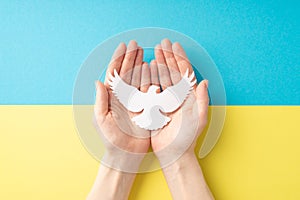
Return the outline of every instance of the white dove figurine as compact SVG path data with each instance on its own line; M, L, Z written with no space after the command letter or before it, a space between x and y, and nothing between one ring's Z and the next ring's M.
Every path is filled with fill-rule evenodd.
M108 82L112 91L117 98L123 106L127 109L132 112L140 112L142 113L132 118L132 120L140 127L147 130L156 130L161 128L165 126L171 119L163 114L172 112L179 108L187 97L197 80L192 81L195 76L194 72L188 77L189 72L187 70L181 80L176 84L172 86L168 87L161 93L155 93L159 87L154 85L151 85L146 93L140 91L136 88L124 82L118 74L116 70L114 70L114 77L110 73L109 76L110 80Z

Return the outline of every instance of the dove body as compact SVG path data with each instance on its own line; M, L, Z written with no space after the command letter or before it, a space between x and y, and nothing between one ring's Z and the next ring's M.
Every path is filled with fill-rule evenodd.
M146 93L147 97L145 100L145 105L147 105L144 109L141 115L138 115L132 118L132 122L133 121L140 127L144 128L148 130L155 130L160 128L166 125L171 119L160 112L164 110L163 109L160 105L159 107L157 102L161 99L157 98L157 94L156 91L161 88L157 87L159 86L151 85Z

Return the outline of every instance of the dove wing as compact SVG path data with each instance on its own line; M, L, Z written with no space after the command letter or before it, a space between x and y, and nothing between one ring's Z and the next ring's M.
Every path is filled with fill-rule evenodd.
M110 80L108 81L109 85L112 90L113 93L124 107L128 109L129 111L134 112L139 112L143 110L144 108L143 101L143 97L141 96L145 95L145 94L141 92L136 88L124 82L118 74L116 70L114 70L114 75L113 77L110 73L109 76Z
M195 77L194 72L189 76L188 75L188 69L180 81L176 84L165 89L162 93L158 94L159 95L158 99L159 105L160 106L162 107L162 111L168 113L168 112L172 112L179 108L184 101L187 97L190 92L193 88L194 84L198 81L196 79L192 81L194 77Z

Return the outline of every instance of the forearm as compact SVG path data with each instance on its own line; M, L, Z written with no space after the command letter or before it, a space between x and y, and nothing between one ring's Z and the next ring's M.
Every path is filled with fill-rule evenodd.
M98 200L103 199L108 200L112 200L116 199L117 200L128 199L129 194L133 183L135 178L135 174L133 173L127 173L115 170L104 165L100 165L97 177L91 191L88 196L86 200Z
M179 158L176 162L169 166L163 169L164 175L167 181L168 185L173 197L173 199L177 200L182 200L186 199L191 200L195 199L196 200L209 200L214 199L205 180L200 166L194 153L186 153Z

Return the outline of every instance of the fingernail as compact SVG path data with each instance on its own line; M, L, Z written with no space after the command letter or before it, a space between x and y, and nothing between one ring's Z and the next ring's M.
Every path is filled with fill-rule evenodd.
M205 82L206 90L208 88L209 82L207 79Z
M97 81L96 79L95 84L95 85L96 90L98 86Z
M155 49L161 49L161 45L159 44L158 43L155 47Z

